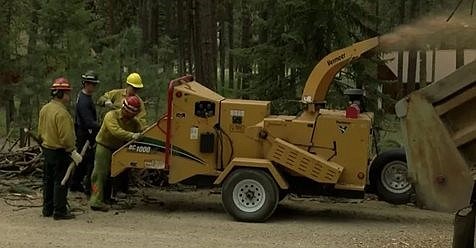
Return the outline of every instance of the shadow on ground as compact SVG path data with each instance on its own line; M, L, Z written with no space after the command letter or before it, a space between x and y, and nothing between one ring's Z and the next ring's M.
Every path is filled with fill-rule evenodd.
M371 201L366 201L359 203L323 203L318 201L300 200L298 201L286 200L279 204L275 212L268 222L281 223L298 221L303 222L327 222L338 223L361 222L373 222L411 224L424 222L427 223L450 223L452 219L450 215L437 213L406 206L396 206L381 202ZM169 192L161 192L153 196L148 196L146 200L137 196L134 200L137 204L132 208L126 211L140 211L170 214L186 214L191 213L205 215L210 215L210 218L227 218L232 219L226 213L221 204L221 196L204 192L189 192L185 193Z

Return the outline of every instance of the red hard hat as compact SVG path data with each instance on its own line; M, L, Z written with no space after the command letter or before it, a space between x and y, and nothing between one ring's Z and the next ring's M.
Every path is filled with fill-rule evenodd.
M59 90L68 91L72 90L71 86L70 85L69 80L63 77L59 77L54 80L52 85L50 89L53 90Z
M140 99L136 96L135 95L133 96L129 96L124 99L123 104L123 108L127 111L135 114L140 112L141 103Z

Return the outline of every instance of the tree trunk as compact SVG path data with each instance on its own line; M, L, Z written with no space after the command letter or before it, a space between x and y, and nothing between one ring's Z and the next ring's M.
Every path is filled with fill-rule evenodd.
M154 63L158 63L159 58L158 57L157 50L155 49L150 49L153 48L156 44L158 47L160 35L159 29L160 30L159 16L160 12L159 13L160 9L159 1L152 1L150 11L149 10L150 20L149 31L150 33L149 38L149 42L148 49L150 54L153 50L152 58L152 62Z
M20 112L19 117L20 137L20 147L25 147L26 145L26 140L24 134L26 134L22 131L24 127L25 128L31 129L31 122L29 122L30 118L32 114L31 102L30 101L30 96L22 96L21 98L19 112Z
M8 87L4 92L5 92L6 98L6 120L5 118L6 124L7 132L10 131L11 125L14 120L15 114L14 116L15 111L14 100L14 91L10 88L12 87ZM12 8L10 7L7 12L7 24L5 30L5 34L4 32L5 37L9 37L10 35L11 29L10 31L12 20ZM11 85L12 83L9 76L5 77L6 82L4 82L4 85ZM8 50L5 55L6 55L7 61L10 61L9 56L10 58Z
M186 69L185 58L185 46L186 32L184 27L185 25L184 15L184 11L183 9L185 8L183 0L177 0L177 21L178 43L178 68L179 74L185 74Z
M202 59L202 54L201 47L202 49L201 38L202 40L200 29L201 29L200 10L201 12L200 5L200 0L191 0L191 6L192 16L191 20L193 24L192 27L192 32L193 40L192 44L193 48L193 56L194 72L196 80L201 82L203 84L207 84L203 80L204 77Z
M375 30L377 34L379 34L380 18L379 13L381 12L379 11L380 5L380 0L376 0L375 7L376 24L376 30Z
M194 0L194 7L195 11L194 18L194 31L195 37L194 42L196 45L194 50L196 71L195 71L197 80L210 89L215 89L216 85L216 53L216 38L216 23L215 0L201 0L203 1Z
M186 10L186 16L188 25L186 30L187 34L187 39L188 43L186 55L187 55L188 67L188 72L193 75L194 69L194 58L193 53L195 45L194 44L195 37L194 32L194 0L188 0L188 2Z
M149 14L148 7L149 0L141 0L140 3L139 8L141 13L142 13L139 17L139 27L141 28L142 32L142 45L143 43L142 51L147 52L149 36L149 23L148 12Z
M245 48L245 49L250 47L250 42L252 37L251 28L252 23L251 19L251 15L247 0L242 0L241 13L242 31L241 38L241 48ZM249 95L245 92L250 89L251 71L251 66L249 60L249 58L245 58L242 62L240 67L241 67L242 78L241 79L241 94L242 92L241 98L245 99L249 99Z
M413 21L416 17L417 19L418 13L419 15L419 10L420 4L419 4L421 0L411 0L410 13L409 12L410 16L410 17Z
M219 21L219 62L220 66L219 67L220 76L218 85L217 86L218 91L222 94L224 94L225 82L225 62L226 58L225 49L225 39L226 41L225 34L226 33L225 26L225 0L219 0L219 7L218 11Z
M401 24L405 23L406 9L406 1L408 0L402 0L400 1L399 10L399 24Z
M405 94L405 92L403 84L403 51L399 51L398 54L397 74L398 80L398 85L399 93L397 94L397 98L402 98ZM403 24L405 21L405 6L406 0L402 0L400 1L399 10L399 24Z
M176 20L177 16L174 14L178 11L174 8L178 6L173 4L172 5L172 1L165 1L161 8L162 8L162 12L165 12L165 22L159 24L164 28L160 29L157 39L158 44L161 37L168 37L172 39L177 39L178 29ZM174 70L175 62L173 57L168 56L165 58L165 71L169 74L174 74Z
M13 124L15 117L15 111L14 98L14 94L12 90L8 90L6 91L7 95L7 99L6 114L6 124L7 132L10 131L11 125Z
M229 69L228 74L229 78L228 80L228 84L226 87L227 89L231 88L230 85L233 87L233 96L237 98L237 85L234 79L234 71L235 73L234 64L234 58L232 52L234 48L234 19L233 8L234 10L233 0L226 0L227 8L226 6L227 11L228 21L228 67Z
M210 7L210 19L208 24L209 28L208 27L209 41L209 48L211 53L211 57L209 57L209 66L210 64L209 70L210 78L211 82L210 83L211 89L216 89L217 81L217 59L218 55L217 42L217 7L216 0L210 0L209 9Z
M115 7L114 2L116 1L112 0L108 0L107 3L107 22L106 20L107 26L107 30L109 35L111 35L115 34L115 27L114 22L115 24L114 15L115 15L114 10ZM142 0L145 1L147 0Z

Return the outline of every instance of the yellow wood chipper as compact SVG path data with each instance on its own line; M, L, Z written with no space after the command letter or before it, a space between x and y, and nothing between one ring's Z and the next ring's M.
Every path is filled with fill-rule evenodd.
M301 100L305 107L299 116L270 115L270 101L227 99L193 80L190 75L170 81L168 89L167 113L153 125L144 131L142 138L130 142L114 153L111 168L112 177L128 168L155 169L164 172L170 184L180 183L200 185L221 186L222 203L226 211L237 220L258 222L267 220L274 212L280 200L290 193L363 198L366 186L373 185L381 199L394 203L407 203L413 188L406 179L407 170L404 151L391 151L381 154L372 160L371 154L373 139L373 113L362 111L362 92L358 90L350 91L349 98L351 103L346 110L331 110L325 108L325 97L334 78L341 69L367 52L377 47L379 43L378 38L372 38L329 54L316 65L306 83Z

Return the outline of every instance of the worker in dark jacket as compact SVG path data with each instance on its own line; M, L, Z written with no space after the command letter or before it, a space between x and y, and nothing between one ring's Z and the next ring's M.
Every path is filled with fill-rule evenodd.
M97 75L94 71L89 71L81 76L82 80L82 89L79 93L76 101L75 122L76 137L77 135L76 146L77 150L81 151L87 140L89 140L89 146L87 149L82 162L76 169L71 182L71 191L75 191L84 192L86 195L90 195L91 181L91 176L94 165L94 155L95 139L100 127L97 116L95 105L92 99L92 95L96 90L96 85L100 82Z
M82 156L75 150L75 136L73 120L66 107L70 101L70 96L71 88L69 82L66 78L61 77L54 80L51 90L52 100L41 108L39 115L38 129L39 137L42 141L41 144L44 158L43 199L43 216L48 217L53 216L55 220L64 219L71 219L75 217L67 208L67 186L61 185L63 179L70 163L73 162L77 165L81 162Z

